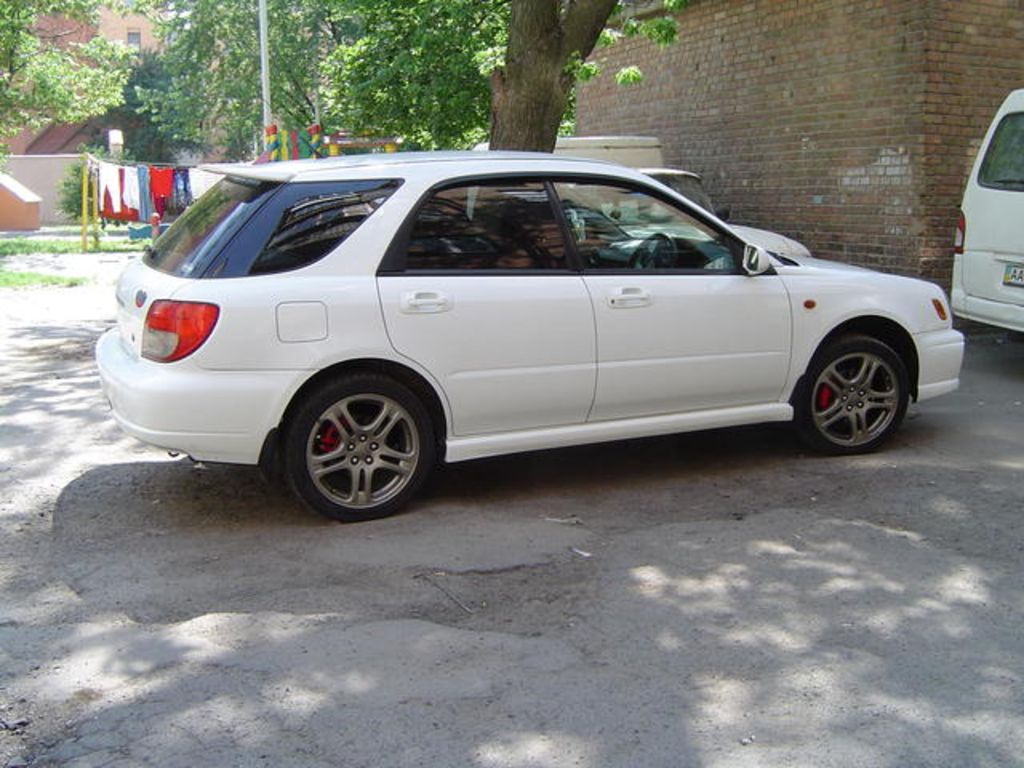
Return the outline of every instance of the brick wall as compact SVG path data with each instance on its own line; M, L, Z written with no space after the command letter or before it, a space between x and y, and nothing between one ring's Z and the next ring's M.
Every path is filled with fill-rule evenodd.
M931 5L924 55L928 81L921 113L925 128L925 149L921 170L922 182L920 190L924 212L922 240L919 253L921 270L924 274L945 276L951 268L949 233L956 220L965 182L992 117L1010 90L1024 87L1024 0L935 0Z
M1022 0L866 0L856 3L837 0L696 0L680 16L680 41L664 50L635 39L597 53L605 73L580 89L577 133L657 135L663 142L667 164L700 172L716 203L730 206L733 220L777 230L802 240L818 255L900 273L920 274L946 283L951 266L951 239L959 197L972 154L1000 98L1014 87L1024 87L1024 50ZM639 86L616 86L612 74L626 64L638 64L647 76Z

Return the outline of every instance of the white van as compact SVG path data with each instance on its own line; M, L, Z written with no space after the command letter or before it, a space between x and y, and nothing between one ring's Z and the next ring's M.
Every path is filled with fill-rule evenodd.
M954 312L961 317L1024 333L1024 88L1012 92L995 115L967 183L956 233L954 266L951 298Z

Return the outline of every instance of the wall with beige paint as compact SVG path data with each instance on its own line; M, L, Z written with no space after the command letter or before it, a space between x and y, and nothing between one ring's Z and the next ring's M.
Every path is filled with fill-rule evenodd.
M9 175L0 172L0 231L19 231L40 229L40 197L34 193Z
M58 189L59 183L69 166L79 160L81 156L74 154L63 154L59 155L10 155L6 167L7 172L40 197L39 212L42 225L68 224L67 219L57 210Z

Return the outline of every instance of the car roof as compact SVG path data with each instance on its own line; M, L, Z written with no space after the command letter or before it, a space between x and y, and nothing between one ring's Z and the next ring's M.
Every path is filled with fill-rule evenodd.
M636 173L622 166L604 161L534 152L488 151L426 152L377 153L253 164L249 163L222 163L201 165L200 169L220 174L270 182L284 182L308 180L327 180L353 172L364 172L376 169L391 173L411 173L428 168L454 176L470 173L491 173L502 170L499 165L512 172L548 171L595 172L600 173L617 172L631 177Z

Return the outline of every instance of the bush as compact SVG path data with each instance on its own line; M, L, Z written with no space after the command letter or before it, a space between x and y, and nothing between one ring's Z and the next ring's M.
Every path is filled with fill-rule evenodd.
M59 182L57 206L59 211L71 222L81 222L82 203L81 182L84 161L80 160L67 167L64 175ZM93 209L94 192L90 183L88 191L88 203L90 214Z

